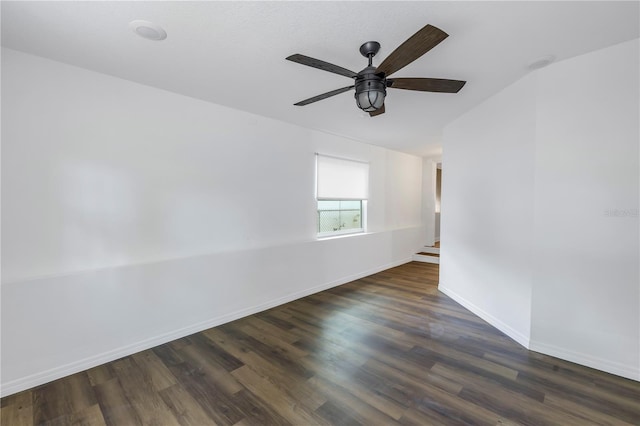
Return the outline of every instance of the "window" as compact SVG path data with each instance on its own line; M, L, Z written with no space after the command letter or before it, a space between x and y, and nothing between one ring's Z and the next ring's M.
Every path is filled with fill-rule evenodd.
M368 186L369 170L368 163L327 156L317 154L316 158L317 180L317 230L320 237L361 232L366 229L366 201L368 197Z
M318 205L317 209L318 215L318 234L332 233L355 232L359 232L363 231L362 220L362 200L318 200Z

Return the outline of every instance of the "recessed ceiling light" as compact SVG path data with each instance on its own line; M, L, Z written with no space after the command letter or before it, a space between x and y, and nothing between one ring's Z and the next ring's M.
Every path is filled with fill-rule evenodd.
M134 20L129 23L129 27L138 35L144 38L152 40L158 41L166 39L167 35L166 31L164 29L157 25L145 20Z
M554 55L547 55L540 58L539 58L530 64L528 65L528 69L533 70L539 69L547 66L553 62L556 59Z

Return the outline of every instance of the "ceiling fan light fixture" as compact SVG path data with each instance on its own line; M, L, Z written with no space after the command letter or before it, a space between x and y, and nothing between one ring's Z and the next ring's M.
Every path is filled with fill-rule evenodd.
M377 110L383 106L386 94L384 90L370 90L357 93L355 95L357 106L361 109L366 112L372 112Z
M373 112L381 108L384 104L386 93L386 81L383 76L375 74L375 67L369 66L360 72L356 78L355 85L355 98L358 107L364 111L369 112Z

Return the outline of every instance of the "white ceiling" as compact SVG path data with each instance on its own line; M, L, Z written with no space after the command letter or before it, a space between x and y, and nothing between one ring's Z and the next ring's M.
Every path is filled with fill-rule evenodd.
M639 2L629 2L328 2L2 2L2 45L11 48L230 107L374 144L421 155L438 152L443 126L480 102L526 74L528 64L542 56L552 54L560 60L639 37ZM351 84L351 79L286 61L284 57L298 53L324 60L358 72L367 65L357 49L367 40L379 41L382 47L373 64L377 64L400 44L427 23L439 27L451 36L424 56L398 72L394 77L430 77L466 80L468 84L457 94L446 94L388 90L385 114L371 119L357 108L351 91L304 107L292 106L297 101ZM149 20L163 27L168 33L168 39L158 42L137 37L127 26L134 19Z

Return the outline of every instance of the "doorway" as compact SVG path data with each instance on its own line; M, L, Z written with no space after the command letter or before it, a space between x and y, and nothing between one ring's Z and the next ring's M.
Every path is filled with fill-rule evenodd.
M436 175L435 184L435 214L434 237L434 242L436 247L440 247L440 234L441 212L441 195L442 173L442 163L437 163Z

